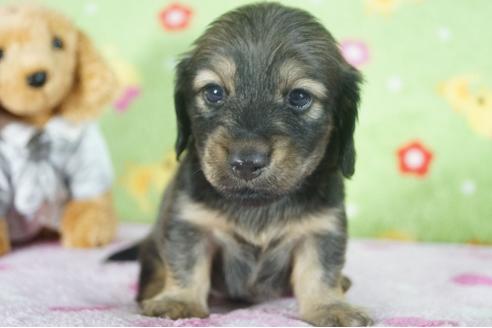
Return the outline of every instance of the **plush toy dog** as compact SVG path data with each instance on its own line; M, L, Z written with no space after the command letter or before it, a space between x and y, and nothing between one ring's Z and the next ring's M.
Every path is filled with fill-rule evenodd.
M9 251L11 242L29 240L46 227L60 232L63 245L69 247L91 247L111 242L117 223L113 209L110 191L113 177L111 161L101 134L93 121L100 113L105 104L111 100L116 90L116 80L108 66L96 51L87 37L68 20L59 14L48 9L30 5L7 5L0 8L0 255Z

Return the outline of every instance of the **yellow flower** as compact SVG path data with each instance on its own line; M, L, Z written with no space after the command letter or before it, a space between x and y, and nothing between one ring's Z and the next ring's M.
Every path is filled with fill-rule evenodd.
M399 4L400 4L400 0L365 0L366 7L369 12L377 14L388 15L394 12Z
M459 112L463 112L468 105L471 101L472 97L471 90L471 84L475 79L470 76L459 76L450 79L442 83L438 87L438 92L442 95L455 111Z
M479 90L472 88L472 83L477 80L469 76L458 76L447 81L439 85L439 92L446 100L454 110L465 115L469 125L476 133L492 139L492 89L481 86Z
M409 233L397 230L387 230L379 235L378 238L385 239L397 240L402 241L415 241L415 238L411 235Z
M479 134L492 139L492 91L482 88L475 94L472 100L466 108L466 112L469 123L472 128Z
M152 205L149 199L152 192L162 192L162 191L171 179L176 169L177 165L174 152L169 152L161 162L149 164L131 164L127 169L122 179L122 183L126 189L135 200L142 211L147 212L152 209Z
M405 4L420 4L425 0L365 0L365 6L367 11L373 14L385 15L389 15L394 13L400 7Z
M108 45L102 49L105 57L115 73L116 77L121 84L125 86L134 85L139 85L141 80L140 75L136 67L122 57L116 47Z

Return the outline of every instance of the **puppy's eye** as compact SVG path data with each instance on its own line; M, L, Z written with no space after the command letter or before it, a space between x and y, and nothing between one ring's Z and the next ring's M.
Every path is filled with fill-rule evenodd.
M4 55L4 51L1 47L0 49L0 60L2 60Z
M203 90L203 94L206 101L211 104L215 105L219 104L223 102L225 96L225 92L223 88L220 86L216 84L210 84L206 86L205 86Z
M54 49L62 49L64 48L64 44L62 39L60 37L56 36L55 36L52 41L52 45Z
M290 106L298 110L304 110L308 108L311 104L312 102L312 98L310 94L306 91L302 89L293 89L293 90L289 92L287 99L288 102Z

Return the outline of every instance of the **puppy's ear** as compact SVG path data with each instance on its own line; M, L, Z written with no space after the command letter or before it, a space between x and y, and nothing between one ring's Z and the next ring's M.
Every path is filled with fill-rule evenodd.
M356 154L354 144L354 132L358 114L358 108L360 96L360 85L362 81L362 77L358 70L348 64L344 64L343 76L337 101L337 112L336 123L339 145L338 167L346 178L350 178L354 174Z
M89 39L84 33L79 31L77 36L76 63L74 80L74 84L59 109L60 114L70 120L78 122L96 117L100 114L105 105L112 100L118 90L118 84L115 76L109 66L95 48Z
M177 138L175 144L176 155L178 160L183 151L187 148L191 134L190 120L187 112L186 89L187 75L188 77L187 70L190 60L189 58L183 58L176 67L176 79L174 96L174 100L177 123Z

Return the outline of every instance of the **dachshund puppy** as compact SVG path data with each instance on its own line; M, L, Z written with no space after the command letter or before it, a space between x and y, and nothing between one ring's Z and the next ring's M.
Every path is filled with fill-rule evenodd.
M347 241L347 223L344 204L344 180L354 173L355 152L353 136L357 113L361 75L343 59L331 34L307 12L272 3L263 3L242 7L226 14L213 23L178 64L175 91L175 106L178 128L176 151L179 157L186 150L174 179L164 194L158 221L151 233L139 247L141 267L138 300L145 315L176 318L208 316L207 297L212 289L234 299L256 302L293 292L298 301L301 318L312 324L322 326L364 326L372 324L368 315L344 301L344 293L350 281L342 275Z

